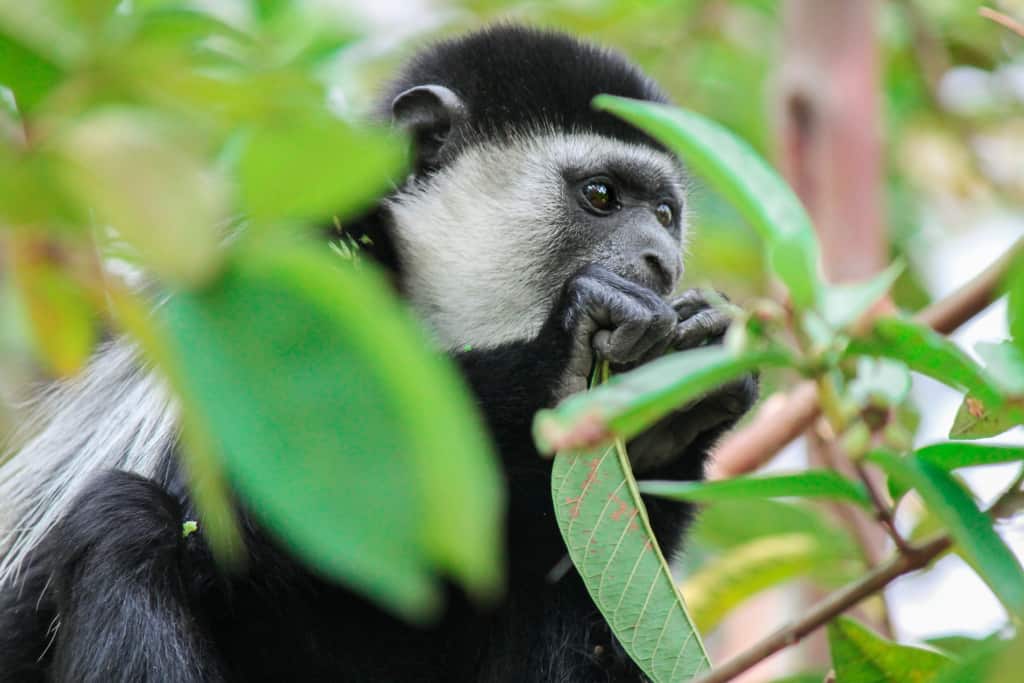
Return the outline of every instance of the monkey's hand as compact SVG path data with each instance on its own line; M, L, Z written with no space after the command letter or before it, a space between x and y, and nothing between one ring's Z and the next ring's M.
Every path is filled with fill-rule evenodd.
M614 368L628 368L663 354L676 341L680 318L676 309L651 290L619 276L602 266L592 265L586 267L567 283L555 312L564 331L571 335L571 351L562 396L585 389L595 358L610 362Z
M670 478L699 478L702 474L706 453L721 434L730 428L752 407L758 396L758 379L756 374L749 374L721 386L670 414L631 441L628 448L635 471ZM671 302L677 317L671 337L670 349L681 350L721 343L732 320L728 312L709 303L706 294L700 290L690 289Z

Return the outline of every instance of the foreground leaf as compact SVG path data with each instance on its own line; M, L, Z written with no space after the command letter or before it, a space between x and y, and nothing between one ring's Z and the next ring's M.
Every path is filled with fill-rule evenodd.
M5 85L13 91L20 110L24 114L29 114L63 79L63 70L56 64L45 56L38 53L11 35L0 33L0 85Z
M1008 302L1007 312L1008 322L1011 337L1018 348L1024 351L1024 255L1019 255L1007 278Z
M1024 349L1020 348L1007 340L999 343L985 342L978 343L974 348L985 362L988 374L1009 394L1015 396L1024 396Z
M1008 610L1020 614L1024 611L1024 571L1016 558L993 528L993 522L980 510L962 485L940 466L919 457L900 458L887 453L873 452L868 457L886 471L900 487L915 489L920 495L928 509L943 522L968 562L988 585Z
M796 474L759 476L741 476L725 480L700 482L644 481L638 484L641 493L677 500L696 502L711 502L726 500L777 497L829 498L846 500L865 507L871 507L871 501L863 486L833 472L821 471L808 471Z
M824 319L835 329L841 329L855 322L876 303L885 296L904 270L904 265L898 262L890 265L887 269L865 281L853 284L833 285L826 285L823 290L821 310Z
M111 226L134 247L151 270L175 285L193 287L208 283L217 274L222 258L221 242L224 236L218 229L228 212L228 189L225 179L208 168L200 152L192 149L164 122L133 110L108 110L89 117L76 124L61 141L61 178L82 205L94 211L101 227Z
M814 536L796 533L765 537L736 547L706 563L682 583L681 589L694 622L701 631L706 633L715 628L734 608L760 592L788 581L813 575L819 568L833 564L839 560L831 549L818 544Z
M557 521L571 557L591 596L622 645L632 658L656 683L684 681L709 668L708 658L666 562L657 545L622 442L618 440L613 445L582 452L562 452L555 457L552 475L552 494Z
M656 422L667 414L719 386L762 367L787 365L790 355L782 349L753 350L737 354L722 346L678 352L611 378L608 382L587 392L571 396L554 409L539 411L534 420L534 435L538 448L542 453L595 446L614 437L629 439Z
M45 242L11 241L14 280L27 315L37 351L52 373L61 376L68 376L78 371L88 359L98 338L98 317L92 303L79 283L74 280L69 273L47 258Z
M955 344L942 335L924 325L910 320L897 318L881 318L874 323L871 334L865 337L852 339L847 349L847 354L873 356L889 358L903 362L914 371L927 375L952 387L970 392L988 403L999 405L1003 401L1000 387L991 380L978 365Z
M950 658L930 650L898 644L882 638L854 620L846 617L839 617L828 626L828 637L836 679L844 683L928 683L934 680L938 673L953 662Z
M594 99L594 106L613 113L647 132L673 150L694 170L707 179L712 186L734 205L758 232L765 244L765 252L774 272L787 287L795 304L802 309L814 307L822 287L817 269L819 250L811 222L799 199L780 177L748 144L726 129L701 115L666 105L604 95Z
M924 447L915 452L914 457L930 463L938 468L948 472L958 468L1008 463L1024 460L1024 448L996 445L961 443L955 442L936 444ZM898 499L909 490L893 479L890 483L890 491L894 499Z
M372 128L356 128L342 121L325 118L315 118L280 128L266 127L256 129L248 141L240 163L240 174L242 197L252 216L258 219L324 218L333 214L345 217L377 198L390 187L405 165L406 145L400 137L388 131Z
M1024 400L1014 399L991 408L974 396L967 394L959 407L949 434L950 439L978 439L996 436L1024 423Z
M275 254L243 252L217 285L205 292L174 296L163 310L176 359L172 368L190 423L223 459L225 469L256 516L318 570L335 575L396 612L415 619L426 618L439 607L438 568L448 570L476 595L493 593L500 580L499 525L502 491L483 433L453 372L437 357L368 269L342 269L326 256L293 249Z

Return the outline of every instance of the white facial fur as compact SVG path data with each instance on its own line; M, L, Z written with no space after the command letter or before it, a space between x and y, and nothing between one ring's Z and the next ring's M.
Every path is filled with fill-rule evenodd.
M573 230L562 170L569 168L599 168L604 160L617 160L654 169L662 177L682 183L678 166L670 156L648 147L591 134L571 134L552 132L500 144L480 145L469 149L423 184L412 184L389 203L395 223L395 238L404 269L403 289L419 316L426 321L444 348L453 349L467 344L487 348L505 342L530 338L538 331L567 277L586 264L567 256L562 243Z

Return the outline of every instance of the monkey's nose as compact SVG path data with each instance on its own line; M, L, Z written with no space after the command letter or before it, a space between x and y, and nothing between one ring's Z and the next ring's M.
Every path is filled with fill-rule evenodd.
M646 251L642 256L644 264L653 277L656 289L663 294L667 294L673 290L679 277L679 259L671 261L661 254L653 251Z

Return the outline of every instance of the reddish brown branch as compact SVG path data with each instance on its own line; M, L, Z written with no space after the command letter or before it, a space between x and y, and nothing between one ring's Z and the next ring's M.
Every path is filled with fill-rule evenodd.
M815 605L804 616L790 622L723 665L694 680L693 683L725 683L771 655L795 643L829 621L877 592L902 575L922 568L951 547L951 540L946 536L941 536L909 551L895 556L857 581L830 595Z
M1016 33L1024 38L1024 23L1017 20L1004 13L998 11L987 7L981 7L978 11L981 16L992 20L1006 28Z
M814 381L805 381L783 397L773 397L767 401L748 426L732 435L717 449L714 463L708 475L712 478L726 478L753 471L765 463L792 440L803 433L820 414L816 388ZM1006 253L979 275L952 294L919 312L914 319L944 334L951 333L992 303L997 296L1000 285L1013 260L1024 251L1024 238L1016 242Z

